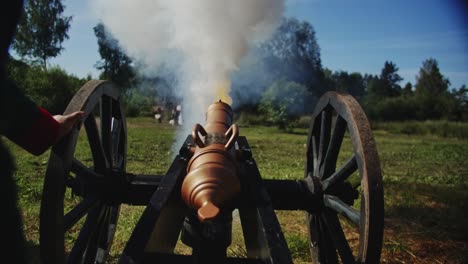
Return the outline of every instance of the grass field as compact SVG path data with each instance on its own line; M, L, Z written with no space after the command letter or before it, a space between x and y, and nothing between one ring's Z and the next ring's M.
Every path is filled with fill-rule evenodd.
M410 135L395 133L384 130L375 130L374 135L376 140L383 171L385 198L385 225L382 263L468 263L468 258L468 165L468 140L424 135ZM240 134L247 137L263 178L288 179L299 179L303 177L305 155L306 129L298 129L291 133L284 133L270 127L240 127ZM172 156L172 143L175 138L174 128L166 125L157 124L150 118L135 118L128 120L128 142L127 171L139 174L164 174L169 166ZM48 152L38 157L34 157L12 144L7 143L16 158L17 169L16 173L20 200L27 237L31 246L32 258L36 258L39 229L39 214L43 180L49 156ZM298 212L284 212L278 211L278 215L288 243L296 263L309 263L304 213ZM144 207L132 207L123 205L121 209L121 214L111 256L111 263L116 262ZM243 254L242 238L234 237L229 254ZM77 152L82 153L86 152L87 144L79 144ZM234 233L238 232L236 225Z

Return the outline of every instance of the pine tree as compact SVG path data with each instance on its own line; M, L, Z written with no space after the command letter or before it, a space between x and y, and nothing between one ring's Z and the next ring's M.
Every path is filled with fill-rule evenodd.
M395 97L401 95L401 88L398 84L402 79L397 72L398 72L398 67L392 62L386 61L380 75L378 79L375 79L371 82L369 82L368 91L370 96L376 98Z
M118 41L107 32L105 26L101 22L93 28L98 41L99 52L102 59L96 63L96 68L102 71L101 78L111 80L122 88L128 88L132 80L135 76L132 66L132 60L123 52L119 46Z
M420 106L420 118L425 119L437 119L446 115L450 107L448 88L450 83L449 80L442 75L438 66L438 63L435 59L431 58L424 61L417 77L417 81L415 87L415 96L416 96Z
M416 90L415 91L417 96L424 97L435 97L440 95L447 91L450 83L448 79L443 76L440 71L437 60L431 58L424 61L422 66L417 77L417 82L415 86Z

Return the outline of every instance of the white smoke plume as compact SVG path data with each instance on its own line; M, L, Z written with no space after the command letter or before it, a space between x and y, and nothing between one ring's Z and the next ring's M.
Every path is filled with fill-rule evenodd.
M247 54L249 49L252 45L266 40L273 32L280 21L284 8L284 0L126 0L96 0L91 2L91 7L98 18L118 41L129 56L143 66L142 70L148 75L157 75L157 70L161 65L177 69L179 89L183 97L183 114L185 127L182 131L183 139L195 123L203 124L205 111L210 104L219 99L229 102L230 74L238 68L241 58Z

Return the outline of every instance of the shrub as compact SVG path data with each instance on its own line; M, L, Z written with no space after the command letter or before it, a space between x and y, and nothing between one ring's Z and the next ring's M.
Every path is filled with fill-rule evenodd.
M152 116L152 109L153 103L151 99L152 98L145 97L134 91L128 91L123 97L123 103L126 115L126 116L130 117L145 116Z
M37 104L46 109L53 114L61 114L64 110L76 92L85 82L85 80L72 75L67 74L64 70L58 67L50 67L47 71L39 66L30 66L20 61L11 59L7 68L8 72L8 76L12 81L16 83L19 88Z
M235 112L235 122L239 125L245 126L254 125L268 125L268 121L266 116L256 112L245 111Z
M259 108L261 112L265 114L268 118L268 121L282 129L291 129L296 123L300 116L304 113L305 101L309 94L305 86L292 82L278 81L267 89L262 96Z
M390 97L372 100L367 100L363 103L363 107L366 113L370 119L375 120L392 120L396 121L407 120L413 120L418 118L419 109L419 105L414 97L398 96L400 97Z
M72 98L85 82L85 80L77 78L78 77L72 75L68 75L63 69L57 67L53 67L48 70L45 74L49 86L44 88L41 99L44 103L41 105L54 114L61 114L65 109Z
M299 128L309 128L310 126L310 124L312 120L312 116L310 115L306 116L301 116L298 121L296 127Z

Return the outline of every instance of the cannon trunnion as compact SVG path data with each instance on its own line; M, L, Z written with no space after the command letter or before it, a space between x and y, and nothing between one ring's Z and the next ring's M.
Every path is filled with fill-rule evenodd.
M205 126L196 125L191 136L187 137L166 173L162 175L136 175L126 171L126 155L127 133L125 117L120 104L120 96L113 84L106 81L89 81L79 90L66 109L65 113L81 110L87 114L83 123L52 149L45 178L40 219L40 241L41 259L43 263L107 263L122 204L146 206L120 256L119 263L294 263L291 254L274 210L300 210L305 212L312 263L379 263L383 232L383 190L379 159L368 121L360 106L352 96L333 92L324 94L314 110L308 137L304 178L296 180L270 180L262 178L246 137L239 135L239 129L232 122L232 111L228 105L218 102L209 107ZM227 249L230 244L233 216L239 217L245 242L245 256L239 257L227 256ZM191 255L176 254L174 250L179 239L193 249ZM81 157L76 148L87 149L92 159ZM350 146L344 152L342 145ZM343 230L352 230L352 236Z

